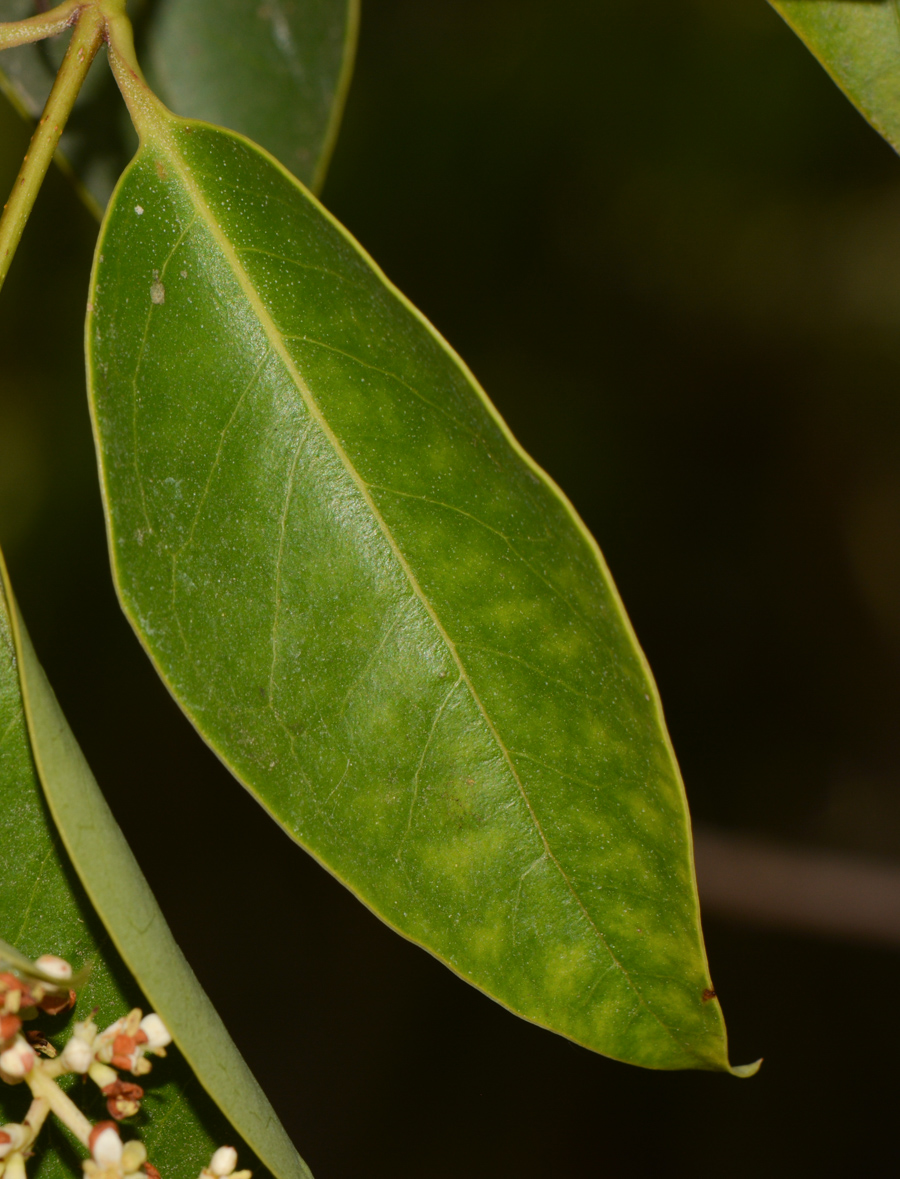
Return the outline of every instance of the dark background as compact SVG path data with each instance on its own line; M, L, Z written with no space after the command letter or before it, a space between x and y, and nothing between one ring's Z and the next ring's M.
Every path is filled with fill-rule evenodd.
M578 0L371 0L365 5L358 67L324 200L472 365L521 441L566 489L599 539L659 681L696 820L797 843L887 857L900 854L900 161L855 112L763 0L646 0L640 5ZM848 1176L896 1172L900 957L894 952L707 921L708 953L738 1062L767 1057L757 1079L645 1072L608 1061L511 1016L386 928L289 841L214 760L171 703L118 612L110 585L83 384L82 321L95 225L58 174L48 181L0 302L0 534L33 638L72 725L183 946L317 1179L578 1179L590 1176ZM7 107L0 110L0 178L7 189L28 136Z

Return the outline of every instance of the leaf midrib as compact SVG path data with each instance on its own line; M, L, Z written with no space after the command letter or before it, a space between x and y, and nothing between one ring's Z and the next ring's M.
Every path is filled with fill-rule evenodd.
M323 414L285 345L283 336L254 286L237 253L220 226L212 209L194 180L190 166L178 148L170 123L188 123L168 115L164 124L162 117L154 120L154 147L167 155L196 211L221 251L250 307L254 312L273 350L278 356L301 395L310 415L316 422L371 512L414 594L420 601L459 670L460 675L506 763L544 848L544 855L553 864L595 935L641 1005L675 1043L684 1048L678 1036L649 1005L626 968L616 956L551 847L509 751L473 684L456 646L433 607L363 480ZM268 154L236 134L218 131L247 144L264 157ZM295 184L294 178L271 156L269 161Z

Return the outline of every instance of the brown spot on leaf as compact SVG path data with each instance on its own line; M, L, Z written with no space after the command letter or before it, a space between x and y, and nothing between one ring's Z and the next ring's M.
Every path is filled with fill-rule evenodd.
M706 988L702 993L702 1002L705 1003L717 997L716 991L711 988Z

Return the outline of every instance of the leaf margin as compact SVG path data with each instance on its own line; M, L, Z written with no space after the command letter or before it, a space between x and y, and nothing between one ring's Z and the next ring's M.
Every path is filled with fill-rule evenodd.
M344 36L342 62L319 157L309 185L310 190L318 196L323 188L340 133L357 58L361 15L361 0L347 0L347 17Z
M884 138L896 152L900 152L900 8L896 0L768 0L769 4L805 46L848 100L878 134ZM821 19L828 9L839 11L848 22L863 22L879 9L888 13L888 18L894 26L896 45L886 47L896 73L895 78L894 110L887 109L887 118L880 114L878 79L884 74L869 75L860 81L855 80L850 59L849 43L846 63L836 60L836 55L825 51L823 44L828 36L818 27L816 19L804 20L799 17L803 11ZM885 105L890 108L890 99Z

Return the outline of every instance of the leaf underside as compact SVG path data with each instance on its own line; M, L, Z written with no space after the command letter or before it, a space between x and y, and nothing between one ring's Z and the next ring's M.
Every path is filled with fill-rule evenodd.
M872 125L896 150L900 150L900 11L896 0L770 0L773 6L804 42L838 85Z
M0 583L0 851L5 869L0 876L0 936L29 957L55 952L79 967L90 963L89 978L80 991L74 1016L45 1017L28 1026L41 1028L59 1048L70 1036L72 1018L84 1019L95 1006L101 1028L135 1007L158 1010L176 1037L176 1045L142 1082L147 1092L140 1115L123 1123L126 1138L138 1132L164 1179L194 1176L207 1164L213 1150L241 1133L277 1179L308 1179L309 1175L172 939L153 898L68 729L22 627L13 628ZM40 1179L80 1176L83 1151L57 1126L44 1131L37 1142ZM96 1086L73 1078L62 1083L93 1122L109 1118ZM29 1105L27 1087L0 1085L0 1120L20 1121ZM241 1159L261 1179L266 1171L247 1145L239 1147ZM20 688L19 670L28 697L31 743ZM206 1091L230 1114L230 1126ZM42 790L34 761L39 765L46 790Z
M156 90L171 108L182 115L213 120L233 128L263 144L305 182L317 190L323 182L342 112L353 63L358 23L358 0L266 0L262 3L239 0L150 0L129 3L139 48ZM136 148L136 138L102 51L91 70L63 136L60 150L99 213ZM68 41L67 35L0 53L0 86L24 116L37 119L43 109ZM0 0L0 20L18 20L35 13L34 0Z
M87 329L89 380L115 576L124 608L170 689L206 740L283 827L390 924L514 1011L613 1057L655 1068L728 1068L723 1020L709 980L700 930L686 803L654 687L599 553L559 490L521 452L461 362L310 195L270 158L241 138L201 124L159 119L113 197L97 248Z

